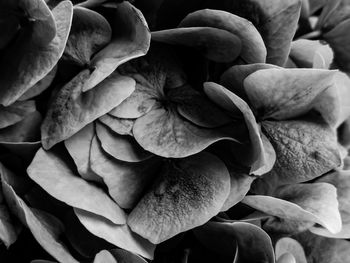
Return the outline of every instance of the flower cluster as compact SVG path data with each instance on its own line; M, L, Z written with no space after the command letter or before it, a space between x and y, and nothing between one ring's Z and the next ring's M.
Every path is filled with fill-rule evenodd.
M72 1L64 0L0 1L0 23L4 29L0 34L0 182L0 240L10 252L27 230L46 252L47 259L66 263L73 262L211 262L328 263L345 262L350 255L350 213L350 169L348 151L350 144L350 38L347 33L350 29L350 4L348 0L237 0L209 1L137 0L133 1L101 0ZM27 261L41 256L32 254ZM36 260L31 262L52 262Z

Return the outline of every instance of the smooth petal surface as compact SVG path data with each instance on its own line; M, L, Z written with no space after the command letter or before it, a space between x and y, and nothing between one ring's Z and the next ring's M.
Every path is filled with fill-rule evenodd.
M266 55L267 53L264 42L260 34L253 24L247 20L243 18L227 12L219 10L214 10L206 9L193 12L184 18L179 25L179 27L211 27L226 30L231 33L239 37L242 43L242 48L240 56L245 62L249 64L254 63L264 63L266 60Z
M323 36L324 38L329 44L332 48L334 52L335 57L335 61L339 66L342 70L349 71L350 69L350 57L349 38L346 37L350 29L350 19L348 19L338 24L334 29L329 32L328 32Z
M350 104L348 99L350 95L350 90L349 88L350 84L350 80L349 76L345 73L341 72L337 72L334 77L334 84L323 92L317 97L313 103L313 109L319 112L325 121L332 127L338 127L342 123L348 118L350 117Z
M135 120L131 119L124 119L115 117L109 114L106 114L102 116L97 120L99 121L110 128L112 131L118 134L123 135L128 135L133 136L132 131L132 130Z
M237 172L232 169L229 169L230 177L230 186L231 186L229 195L226 200L222 208L221 207L221 211L226 211L235 205L243 199L250 189L251 183L256 179L252 176L247 175L243 173Z
M89 123L110 111L128 97L135 90L135 82L133 79L114 73L92 90L85 92L82 91L90 74L88 70L84 70L77 75L74 79L67 84L58 92L47 113L41 128L43 148L47 149L51 148L55 144L68 138L77 132Z
M225 30L211 27L187 27L185 28L178 28L152 32L152 39L156 41L174 45L179 45L192 48L197 51L210 60L222 63L228 63L234 61L239 55L241 51L241 40L235 35Z
M16 123L22 120L30 114L36 111L36 108L35 101L32 101L28 100L30 101L20 102L16 102L9 106L8 107L0 106L0 129L7 127Z
M312 102L318 94L334 84L333 79L336 71L309 69L267 69L260 70L248 76L244 81L244 87L250 102L259 117L264 119L271 118L281 120L296 117L305 113L312 108Z
M64 142L66 148L73 159L77 167L79 175L86 180L98 182L102 182L102 178L92 171L90 167L90 150L92 142L95 132L94 124L90 123L78 132L66 140Z
M92 58L90 66L94 69L82 91L86 91L96 86L100 82L107 77L120 65L132 59L145 55L149 48L151 36L145 20L141 12L128 2L118 3L116 8L112 8L115 13L113 16L113 20L111 23L112 33L113 31L111 42L105 48L100 51Z
M53 153L40 149L37 153L27 171L28 175L47 192L55 198L72 206L89 211L102 216L108 219L115 224L125 224L125 214L123 210L111 200L103 190L77 176L75 176L66 163Z
M121 248L132 252L140 255L144 257L149 259L153 259L154 249L155 251L155 245L146 240L132 232L127 225L117 225L113 224L109 221L104 218L80 209L74 208L74 211L81 223L93 234Z
M114 257L110 252L106 250L102 250L97 254L96 255L94 259L93 263L118 263L116 259Z
M325 45L319 41L313 40L301 39L292 42L291 51L289 56L299 67L304 68L310 68L329 69L331 63L333 59L333 54L332 50L329 45Z
M170 161L164 164L163 168L160 172L160 177L149 192L145 195L129 215L128 220L128 224L132 230L153 243L157 244L166 240L178 234L203 224L219 212L229 194L230 188L230 178L227 169L220 159L210 154L202 152L202 153L177 161Z
M228 223L210 222L203 226L194 230L196 236L203 244L212 249L218 250L219 254L225 254L233 259L235 263L243 263L247 262L256 263L262 262L271 263L275 262L273 249L271 239L265 231L258 227L252 224L243 222ZM234 255L235 248L236 246L236 252Z
M304 120L282 121L277 122L269 121L262 122L263 132L269 140L275 150L277 160L271 172L277 176L280 183L290 183L305 182L321 175L341 165L341 159L334 131L326 124L319 122L312 122Z
M90 60L95 53L99 51L110 42L112 34L112 30L109 24L105 18L101 15L94 11L87 9L83 7L75 6L74 8L72 25L71 30L64 53L64 58L80 66L89 66Z
M114 132L103 124L96 122L96 134L99 141L104 151L118 160L128 162L138 162L143 161L152 157L154 155L151 153L146 151L137 143L133 137L126 135L120 135Z
M275 246L275 251L276 259L280 259L284 254L288 253L292 254L295 259L295 263L307 263L305 253L303 248L300 243L293 239L288 237L285 237L278 240Z
M3 76L0 80L0 86L2 87L0 91L0 104L7 106L11 104L19 98L29 89L48 74L56 64L62 55L68 36L71 24L72 16L72 5L70 1L64 1L51 11L56 23L57 31L56 35L48 45L42 45L31 39L31 34L28 34L28 31L24 31L16 40L16 41L6 52L0 59L0 68ZM36 33L42 38L44 34L40 31ZM38 2L44 2L42 1L33 1L33 3ZM11 64L7 62L11 60Z
M296 31L301 8L301 1L297 0L287 1L273 0L275 1L267 0L262 1L260 0L254 0L251 2L257 3L263 11L263 18L257 26L264 40L267 50L267 57L266 62L280 66L284 65L288 57L292 40Z
M249 100L243 86L244 81L248 76L256 71L264 69L275 68L280 68L276 66L271 64L259 63L255 63L257 64L237 65L233 66L228 69L221 75L220 80L220 84L247 102L249 102Z
M48 216L41 211L30 208L26 204L16 193L10 184L11 180L15 180L14 175L9 173L4 167L1 168L1 180L4 196L13 214L15 214L24 225L27 226L32 233L34 237L43 248L56 259L62 262L73 263L79 262L73 258L68 250L62 242L59 237L62 233L61 225L57 219L52 216Z
M339 209L341 216L342 224L342 228L340 232L335 234L323 229L315 227L309 230L315 234L333 238L342 238L346 239L350 237L350 214L349 210L350 204L349 199L350 193L349 188L350 190L350 175L348 171L340 171L338 172L334 172L327 175L317 180L317 182L324 182L329 183L335 186L337 190L337 196L339 204Z
M315 223L319 224L334 234L340 232L342 225L338 205L336 190L334 186L324 183L314 183L312 184L308 184L290 185L280 188L276 195L279 198L267 196L246 196L242 202L260 211L286 220L286 222L280 222L271 220L267 222L269 229L288 229L288 220L295 222L300 221L300 226L295 226L293 222L293 228L297 227L296 231L303 231L303 221Z
M39 81L32 87L23 94L18 100L20 101L24 101L30 99L39 95L51 85L53 81L56 76L57 70L58 69L57 64L44 78Z
M14 219L11 215L8 207L4 199L3 192L1 188L0 191L0 241L8 248L16 241L19 234L20 227L19 229L19 227L14 220ZM2 169L1 173L7 172L5 171L2 165L1 166L0 166Z
M151 111L145 115L137 119L133 128L133 133L136 140L144 149L157 155L170 158L180 158L195 154L201 151L217 141L226 139L236 141L235 136L236 135L220 129L208 129L197 126L188 121L184 120L174 109L164 110L166 109L159 108ZM241 131L237 130L238 134ZM233 131L234 134L237 131Z
M116 159L104 152L96 136L92 141L91 146L90 161L92 170L101 177L108 188L108 192L115 202L123 208L132 208L138 202L145 190L153 180L157 171L158 160L154 158L142 162L132 163L124 162Z

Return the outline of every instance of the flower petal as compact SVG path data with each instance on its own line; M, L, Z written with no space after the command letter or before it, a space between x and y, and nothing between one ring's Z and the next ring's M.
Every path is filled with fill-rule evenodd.
M242 50L240 56L245 62L249 64L254 63L264 63L266 59L266 54L267 52L262 38L259 32L252 23L244 18L235 15L225 11L205 9L194 12L190 14L183 19L179 25L179 27L211 27L226 30L231 33L239 37L242 43Z
M267 50L267 57L266 62L280 66L283 66L287 59L289 54L291 43L296 31L301 8L301 1L297 0L287 1L281 1L277 0L273 1L269 0L253 0L253 2L258 4L263 11L263 18L257 26L264 40Z
M68 138L84 127L84 126L110 111L128 97L134 91L135 85L135 81L128 77L121 76L116 73L111 74L108 78L93 89L87 92L82 91L90 74L88 70L83 70L71 81L60 90L51 104L41 128L43 148L47 149L51 148L55 144Z
M278 220L270 219L264 224L264 228L277 231L303 231L315 224L319 224L334 234L340 232L342 225L340 215L338 208L338 203L337 199L336 188L330 184L324 183L314 183L308 184L288 185L280 188L276 194L278 198L274 197L257 195L247 196L243 199L243 203L260 211L280 218ZM312 224L304 223L308 222Z
M263 144L262 136L258 125L252 112L247 103L233 93L229 91L220 85L216 84L212 82L208 82L204 84L204 89L208 96L219 105L224 106L226 105L225 109L229 111L232 109L238 108L243 115L245 123L248 129L250 138L251 146L251 167L250 172L251 174L260 175L264 174L271 170L274 164L276 157L273 148L270 144L268 140L264 140L265 142Z
M277 259L279 260L284 254L288 253L292 254L295 259L295 263L307 263L305 253L303 248L299 242L293 239L288 237L285 237L278 240L275 246L275 250L276 258Z
M121 135L128 135L133 136L132 131L132 130L135 120L131 119L125 119L119 118L109 114L104 114L106 115L101 116L98 120L109 128L114 132Z
M46 45L41 45L31 38L32 35L25 32L19 36L15 43L9 47L0 62L0 67L2 74L0 81L1 90L0 91L0 104L7 106L11 104L23 95L29 89L48 74L56 64L62 55L68 36L71 24L72 16L72 5L70 1L64 1L51 11L56 22L57 33L51 42ZM25 2L33 2L33 13L35 10L35 4L42 2L46 7L48 12L50 12L43 0ZM46 33L44 37L41 27L37 35L46 40ZM11 61L10 65L7 61ZM45 23L44 21L39 23Z
M101 189L94 185L87 182L79 177L74 175L67 164L55 154L52 152L47 152L40 148L27 170L29 177L42 187L44 190L57 199L66 203L74 207L80 208L105 217L116 224L125 224L125 212L107 196Z
M141 200L128 216L128 224L132 230L147 239L156 244L164 241L178 234L203 224L219 212L228 196L230 189L229 174L224 164L216 156L203 152L198 154L184 159L171 161L165 163L160 173L160 177L153 187Z
M27 101L21 102L16 102L9 106L8 107L0 106L0 129L4 128L19 122L29 115L36 111L36 106L35 101L31 100Z
M333 238L339 238L348 239L350 236L350 215L349 211L350 204L349 200L350 194L350 175L348 171L338 171L326 175L316 181L321 182L329 183L335 186L337 190L337 196L339 204L339 208L342 221L342 230L338 233L335 234L330 232L325 229L315 227L310 229L311 232L315 234Z
M165 30L152 32L152 39L159 42L175 45L179 45L192 48L197 51L210 60L217 62L226 63L234 61L239 55L241 51L241 40L236 35L229 32L229 31L211 27L188 27L184 28L169 29Z
M144 257L149 259L153 259L155 245L146 240L132 232L127 225L116 225L112 223L104 218L99 216L77 208L74 208L74 212L82 224L93 234L121 248L132 252L140 255Z
M90 60L95 53L99 51L110 42L112 34L112 30L109 24L105 18L101 15L94 11L87 9L83 7L75 6L74 8L72 25L70 33L64 53L63 58L73 62L80 66L87 66L90 64Z
M60 222L56 218L51 215L49 216L43 212L29 207L26 204L16 193L11 184L11 180L16 180L15 175L11 173L1 165L1 180L4 196L13 214L17 216L23 224L29 228L34 237L43 248L56 259L62 262L73 263L79 263L70 254L68 250L59 238L62 233Z
M94 259L93 263L118 263L116 259L114 257L110 252L106 250L102 250L97 254L96 255Z
M167 94L173 102L177 104L177 110L181 116L198 126L206 128L213 128L225 125L233 121L228 114L210 100L203 94L197 91L188 85L185 85L180 87L169 90Z
M334 51L335 59L336 64L342 69L346 71L350 71L350 62L349 64L350 59L349 38L345 36L347 36L347 32L349 32L350 28L350 19L347 19L339 24L332 30L323 35L323 38L327 41Z
M110 196L114 199L115 202L123 208L132 208L141 197L145 190L153 180L157 171L156 167L159 161L158 159L152 158L142 162L132 163L125 162L115 159L104 152L96 137L93 138L91 145L91 150L90 157L91 169L102 178L105 184L107 185Z
M267 69L257 71L247 77L244 81L244 87L250 101L258 116L265 119L270 118L281 120L295 117L307 113L312 107L312 101L323 91L334 84L334 79L335 71L312 69Z
M146 151L141 147L137 143L133 137L126 135L120 135L115 133L103 124L96 122L96 134L99 141L101 145L105 152L117 159L122 161L129 162L138 162L143 161L152 157L154 155L151 153Z
M321 41L303 39L299 39L292 42L290 57L299 67L304 68L310 68L329 69L330 65L333 60L333 53L329 45L325 45L320 42Z
M195 154L206 148L210 145L220 140L226 140L239 141L234 137L240 137L240 133L242 130L238 128L231 133L219 128L217 129L208 129L199 127L184 119L173 109L166 110L161 108L159 109L155 109L143 116L137 119L134 125L133 130L134 136L137 142L146 150L160 156L171 158L180 158Z
M341 158L335 133L328 125L321 122L313 122L306 120L294 120L292 121L281 121L277 122L271 121L265 121L262 123L263 131L275 149L277 160L271 172L270 173L278 178L279 183L291 183L304 182L315 178L341 165Z
M249 102L249 100L243 86L244 81L248 76L256 71L264 69L275 68L280 68L276 66L271 64L259 63L255 63L257 64L237 65L233 66L228 69L224 72L220 78L220 84L247 102Z
M58 69L57 64L44 78L39 81L22 95L18 100L20 101L24 101L30 99L39 95L51 85L53 81L56 76L57 70Z
M243 222L226 223L210 222L203 226L194 230L196 236L203 244L213 249L218 250L219 254L225 254L233 259L234 256L235 258L233 262L238 263L250 262L255 263L263 262L270 263L274 263L275 261L273 248L271 240L268 234L260 228L252 224ZM234 255L235 245L236 247L236 254Z
M116 8L112 8L113 16L113 21L111 21L112 35L112 39L110 43L93 57L90 66L95 69L90 76L86 84L83 88L84 92L94 87L112 73L120 65L129 60L145 55L149 49L150 41L150 33L145 20L141 12L128 2L126 1L121 3L118 3Z
M78 170L79 175L84 179L89 181L102 182L102 178L93 171L90 166L90 150L92 142L95 132L94 125L91 123L86 126L78 132L66 140L64 142L66 148L73 159L75 163Z
M28 114L24 119L17 123L0 130L0 143L10 143L31 142L38 142L40 135L40 127L42 120L41 114L37 111L33 111L35 112Z

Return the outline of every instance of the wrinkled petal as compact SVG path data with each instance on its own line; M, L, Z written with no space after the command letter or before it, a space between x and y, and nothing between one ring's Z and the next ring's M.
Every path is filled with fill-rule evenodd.
M224 164L216 157L210 154L202 152L202 153L177 161L170 161L164 164L163 168L160 172L160 177L149 192L145 195L129 215L128 220L128 224L132 230L153 243L157 244L166 240L178 234L203 224L219 212L229 194L230 188L230 176Z
M294 183L307 181L317 177L341 165L341 159L338 147L336 136L333 130L326 124L319 122L312 122L305 120L295 120L291 121L281 121L277 122L269 121L262 122L263 132L269 140L275 150L277 160L271 172L271 173L278 177L279 183Z

